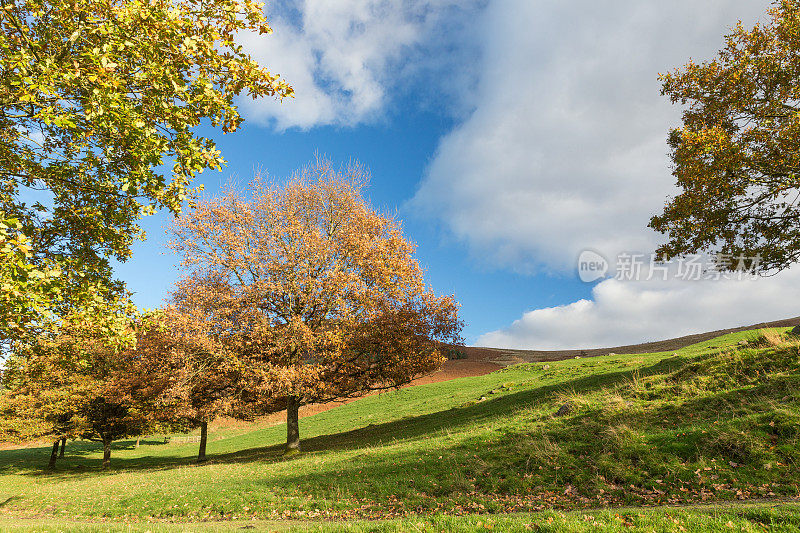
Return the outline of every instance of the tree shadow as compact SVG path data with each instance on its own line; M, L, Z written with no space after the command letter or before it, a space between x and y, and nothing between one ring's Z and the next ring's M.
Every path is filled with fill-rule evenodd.
M102 469L101 458L103 443L83 440L68 441L65 450L65 456L57 459L55 471L46 468L52 449L51 445L0 451L0 474L22 474L40 476L53 476L60 477L72 475L81 475L85 473L110 472L121 469L115 466L113 461L133 463L144 469L148 464L152 469L159 469L164 462L170 464L174 462L171 458L159 455L145 455L138 457L115 458L113 453L125 450L132 450L136 448L136 439L125 439L112 443L112 469ZM140 439L140 448L144 452L148 446L162 448L169 445L162 439ZM184 458L173 458L179 460Z
M400 448L369 461L340 461L332 468L288 470L279 477L265 480L264 484L288 488L303 487L309 497L327 497L346 479L348 493L355 498L373 496L376 479L384 490L392 490L394 494L418 494L422 491L448 490L429 482L433 479L443 485L448 477L464 479L485 477L500 485L506 477L521 477L525 470L526 445L551 439L564 445L560 459L552 455L541 466L555 465L561 460L568 462L578 458L586 468L560 468L553 490L559 494L569 487L593 487L586 479L595 477L605 482L604 474L611 480L613 475L598 469L600 455L608 455L619 461L616 467L636 475L644 470L655 468L643 474L655 480L659 475L656 468L667 468L667 464L709 464L704 460L713 459L722 465L751 466L760 471L761 482L779 481L761 468L758 457L748 458L745 444L716 445L718 434L704 430L721 417L726 421L719 429L724 432L752 424L752 417L763 413L764 399L780 398L798 384L800 376L795 375L744 389L721 390L701 397L679 398L674 402L665 402L651 409L624 409L611 415L604 414L602 405L594 406L569 417L554 419L552 425L543 426L544 438L536 442L539 435L526 429L499 433L491 432L467 438L450 446L437 446L436 453L426 454L416 449ZM307 439L305 449L312 451L360 447L351 445L356 440L362 445L374 443L383 430L390 430L395 423L388 423L371 431L367 428ZM606 438L605 431L619 424L647 435L649 449L641 451L633 441L628 448L615 449L600 443ZM722 482L736 483L739 474L732 468L728 473L719 472ZM763 446L770 446L770 435L751 430L751 437L761 439ZM640 454L650 454L658 460L649 464L638 464ZM632 479L618 480L625 490ZM499 398L493 407L502 407L505 403ZM792 485L798 477L781 480ZM419 418L442 417L443 412ZM680 497L680 485L671 488ZM505 489L495 487L491 489L502 493ZM737 411L723 410L736 405ZM634 490L628 497L639 498ZM398 485L393 489L387 479ZM480 490L468 494L479 496ZM426 427L434 427L429 419ZM426 476L429 484L422 486ZM679 432L681 439L674 439Z

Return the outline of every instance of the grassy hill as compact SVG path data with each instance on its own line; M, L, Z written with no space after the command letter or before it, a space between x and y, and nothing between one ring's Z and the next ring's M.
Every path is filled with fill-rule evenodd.
M792 504L779 509L638 511L629 516L615 511L583 511L594 508L751 500L790 501L800 496L800 341L781 334L782 329L733 333L672 352L570 359L546 363L522 363L487 375L413 387L363 399L300 420L304 454L285 461L280 454L286 426L219 430L211 435L209 464L195 465L196 444L165 444L161 438L146 440L136 449L131 440L115 445L110 471L99 471L100 450L92 443L70 443L56 473L44 473L49 447L0 451L0 514L9 524L20 517L37 517L64 529L61 518L133 520L292 520L406 518L379 527L404 529L416 519L420 530L470 530L510 520L503 530L532 525L570 532L599 519L610 532L632 526L657 529L683 515L688 528L694 522L746 528L769 522L788 531L800 528L800 511ZM445 518L441 514L528 512L549 509L545 514L484 518ZM352 530L371 530L374 526L354 524Z
M557 361L577 356L590 357L611 354L642 354L658 352L673 352L691 345L710 340L732 333L738 333L746 331L779 328L783 330L800 325L800 316L786 319L695 334L688 335L675 338L644 342L639 344L600 348L582 349L551 350L480 348L471 347L463 349L470 353L491 352L486 360L512 364L522 362L544 362Z

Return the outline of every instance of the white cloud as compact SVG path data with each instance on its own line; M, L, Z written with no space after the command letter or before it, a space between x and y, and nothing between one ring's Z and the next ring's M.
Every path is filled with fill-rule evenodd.
M751 22L763 13L769 2L752 0L647 2L613 2L544 0L536 2L493 2L480 25L485 48L474 114L442 140L412 205L439 218L482 259L525 271L543 267L562 269L572 267L579 252L588 246L613 256L621 250L650 250L656 243L656 234L645 229L650 216L657 212L673 189L667 156L666 137L669 126L677 122L679 112L661 94L657 74L683 64L689 57L708 57L723 44L722 35L740 18Z
M262 64L285 77L294 88L296 97L279 103L269 99L242 100L240 104L246 117L282 130L291 127L308 128L328 124L350 126L379 119L386 111L391 90L410 77L410 72L419 72L435 62L439 71L455 67L459 56L434 53L440 47L445 47L460 33L463 20L479 6L480 0L419 0L403 1L381 0L307 0L291 3L270 3L266 13L275 33L266 36L244 35L242 42L248 51Z
M626 282L608 278L593 287L592 300L580 300L567 305L534 310L526 313L507 328L483 334L475 345L496 347L547 350L608 347L660 340L707 331L754 324L796 316L800 282L800 268L795 268L778 277L751 280Z
M699 60L712 57L723 43L723 37L739 18L748 26L763 16L770 2L747 0L711 1L677 0L670 2L540 0L536 2L491 2L482 21L483 60L473 114L442 140L412 203L414 208L438 220L487 264L527 272L543 270L563 273L574 269L578 254L589 247L611 258L624 251L650 253L662 238L646 228L650 216L658 212L674 189L665 140L669 127L678 123L681 111L661 95L657 75L684 64L690 57ZM799 269L751 282L637 282L603 281L594 288L592 299L528 312L507 328L485 334L478 341L479 345L547 349L618 345L670 337L797 315Z

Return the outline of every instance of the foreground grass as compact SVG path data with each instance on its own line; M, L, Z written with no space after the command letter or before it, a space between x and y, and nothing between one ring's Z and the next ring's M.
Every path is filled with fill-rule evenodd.
M775 506L746 506L739 508L716 507L684 509L629 509L571 512L544 511L539 513L521 513L506 515L437 516L425 518L413 518L376 523L358 522L347 524L328 524L310 528L309 531L358 533L365 532L404 532L408 531L431 532L463 532L486 531L520 532L537 531L559 533L639 531L643 532L664 531L713 532L729 532L733 531L760 532L767 530L775 532L796 532L800 527L800 506L793 505Z
M493 515L472 515L456 517L447 515L417 516L391 520L318 523L256 520L191 523L115 523L41 519L15 520L0 519L0 531L14 532L27 531L76 533L101 531L110 533L121 532L175 533L188 531L206 533L235 530L270 531L310 531L323 533L404 532L467 532L482 531L525 532L534 530L548 532L643 532L664 531L729 532L733 531L756 532L794 532L800 529L800 504L740 504L735 506L709 506L689 508L627 508L612 510L569 512L550 511Z
M43 472L49 448L0 451L0 510L10 516L134 520L160 518L172 520L365 519L415 516L428 528L472 528L476 517L441 517L451 515L755 499L793 498L799 495L800 349L797 342L784 342L747 332L732 334L671 353L603 357L518 365L488 375L414 387L364 399L300 420L305 454L287 461L280 456L286 426L217 433L209 446L210 462L199 467L193 463L197 445L175 445L153 438L134 450L132 442L119 443L113 451L111 471L99 471L99 448L89 443L71 443L57 473ZM610 532L626 526L594 512ZM796 507L780 510L788 521L796 520ZM565 403L571 406L567 416L552 416ZM412 522L389 523L385 527L401 530ZM648 511L641 520L668 520ZM523 517L503 517L525 528ZM582 513L564 515L578 525ZM711 520L707 514L686 520Z

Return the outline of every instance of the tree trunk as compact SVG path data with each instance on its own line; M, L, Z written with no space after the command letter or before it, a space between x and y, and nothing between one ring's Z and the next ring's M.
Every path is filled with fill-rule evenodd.
M206 450L208 427L208 422L204 420L201 423L200 443L198 457L198 462L202 462L206 460Z
M138 449L140 445L140 438L142 437L137 437L135 445L135 449L136 448Z
M110 464L111 448L111 440L103 436L103 457L102 468L108 468Z
M56 440L53 445L48 465L48 469L52 470L55 468L56 462L58 456L59 446L60 440Z
M66 437L63 437L60 443L60 447L59 458L63 458L65 453L65 449L66 441L67 441Z
M298 413L300 404L299 399L295 396L289 396L287 400L287 438L285 454L288 455L298 453L300 449L299 422L299 413Z

